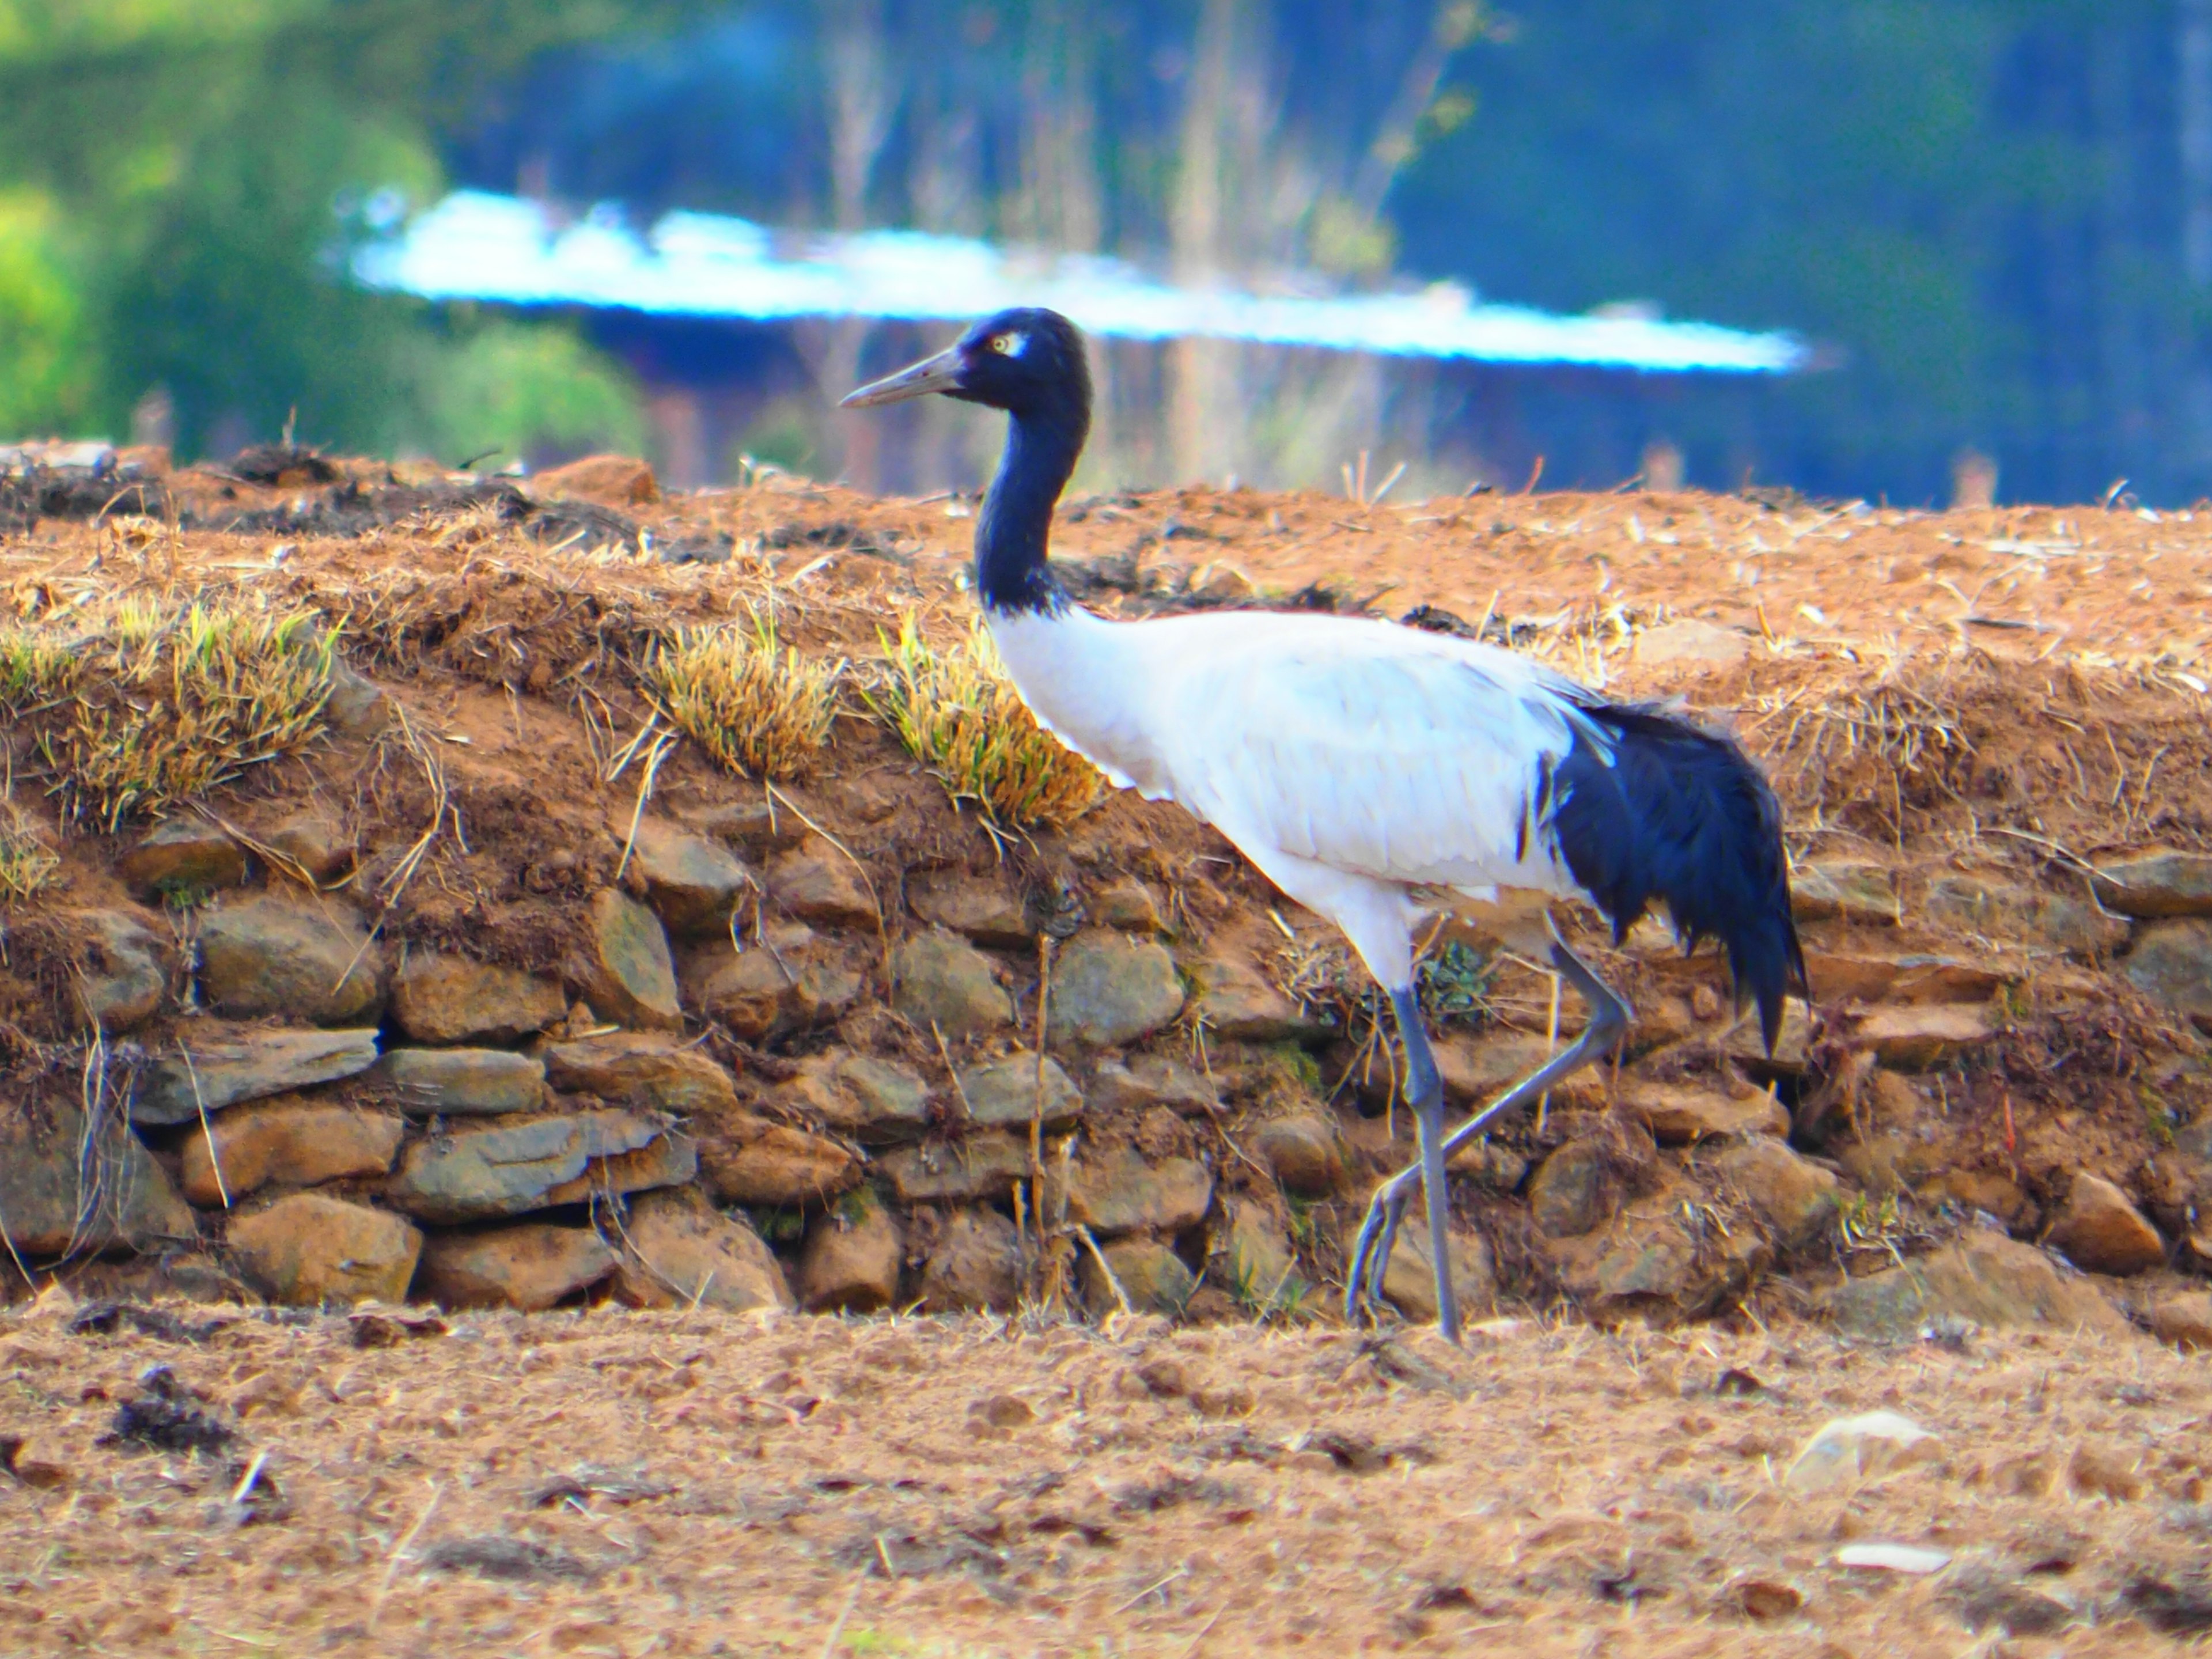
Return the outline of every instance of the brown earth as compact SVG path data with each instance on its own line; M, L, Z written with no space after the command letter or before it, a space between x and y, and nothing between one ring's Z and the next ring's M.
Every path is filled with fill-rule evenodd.
M879 501L777 477L620 509L362 463L167 477L117 517L104 495L10 532L0 517L0 620L62 621L87 600L263 597L340 629L346 657L405 718L338 729L203 804L272 890L312 878L397 960L433 949L546 975L574 998L599 981L587 919L617 883L646 897L625 830L648 814L730 842L770 870L803 825L848 893L816 906L810 973L844 976L854 995L742 1030L688 1010L694 1060L744 1111L840 1162L833 1183L750 1218L799 1274L800 1228L818 1236L869 1159L806 1092L809 1060L833 1047L897 1063L927 1080L932 1158L950 1154L965 1097L951 1077L1022 1048L1040 983L1027 923L973 931L1018 1022L940 1043L894 1006L894 949L937 914L927 895L951 877L1058 902L1066 896L1275 1012L1229 1040L1192 1004L1127 1049L1066 1054L1091 1106L1072 1140L1211 1180L1211 1209L1106 1244L1187 1262L1175 1297L1198 1329L1125 1316L1103 1334L1039 1315L988 1322L623 1311L622 1273L574 1291L570 1312L453 1316L455 1332L355 1352L342 1320L238 1315L202 1345L70 1335L62 1291L18 1304L0 1327L5 1535L46 1540L8 1588L9 1651L830 1651L1160 1653L1529 1644L1534 1651L1960 1651L2005 1585L2060 1603L2073 1623L2048 1644L2023 1629L2007 1650L2131 1651L2203 1556L2201 1367L2114 1321L2100 1335L1894 1331L1905 1346L1851 1348L1824 1326L1853 1286L1978 1225L2027 1243L2104 1237L2081 1214L2088 1194L2125 1232L2126 1253L2077 1283L2148 1320L2159 1300L2202 1289L2212 1249L2212 1096L2191 988L2212 977L2190 917L2118 916L2127 896L2093 871L2151 850L2212 852L2212 518L2069 507L1950 514L1694 495L1486 496L1405 505L1190 489L1071 501L1055 533L1067 576L1097 608L1129 616L1223 605L1292 604L1479 631L1597 682L1731 725L1784 796L1815 998L1774 1062L1735 1026L1710 955L1680 963L1655 926L1611 950L1593 917L1569 934L1637 1006L1640 1022L1617 1079L1588 1079L1504 1127L1455 1193L1468 1245L1524 1323L1460 1361L1416 1352L1449 1375L1366 1353L1334 1324L1343 1249L1374 1176L1411 1154L1360 977L1319 921L1285 904L1231 849L1173 807L1115 796L1064 834L996 836L958 810L857 702L811 775L764 792L690 744L653 745L634 667L650 640L677 626L773 610L786 638L865 665L912 611L941 640L963 629L971 502ZM81 1110L94 1073L73 1034L70 918L130 906L140 827L64 833L27 725L8 737L15 805L59 851L55 884L7 916L0 1011L12 1109L40 1125ZM227 1531L222 1465L92 1445L151 1359L266 1447L292 1514ZM1773 1483L1820 1422L1889 1408L1945 1437L1941 1455L1847 1497L1792 1497ZM1502 957L1443 1056L1456 1099L1486 1094L1552 1040L1547 977ZM240 1293L222 1206L198 1211L184 1264L34 1258L0 1272L11 1296L59 1283L81 1296ZM627 1504L589 1491L533 1509L527 1491L584 1462L640 1464L676 1490ZM1298 1329L1242 1322L1284 1309L1241 1280L1231 1207L1288 1264ZM1929 1581L1837 1566L1849 1540L1931 1541L1961 1559ZM902 1298L933 1285L933 1243L973 1210L902 1204ZM173 989L129 1033L125 1058L157 1057L198 1028ZM1173 1059L1207 1079L1213 1097L1133 1096L1124 1080ZM441 1547L496 1537L471 1573L425 1570ZM198 1128L140 1132L173 1179ZM2080 1532L2066 1571L2030 1571L2034 1540ZM349 1110L389 1104L365 1079L316 1092ZM611 1175L585 1218L622 1243ZM738 920L771 941L790 917L741 900ZM699 1154L709 1182L735 1179L712 1133ZM1171 1355L1189 1388L1137 1375ZM188 960L188 908L161 911Z

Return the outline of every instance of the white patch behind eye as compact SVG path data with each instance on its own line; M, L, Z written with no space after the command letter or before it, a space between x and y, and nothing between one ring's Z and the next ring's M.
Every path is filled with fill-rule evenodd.
M1023 354L1028 343L1029 337L1025 331L1011 331L999 337L1002 340L1001 349L1006 356L1018 357Z

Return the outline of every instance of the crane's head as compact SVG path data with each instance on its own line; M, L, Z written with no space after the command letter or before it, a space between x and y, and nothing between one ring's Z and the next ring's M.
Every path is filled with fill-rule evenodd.
M1066 318L1048 309L1022 307L1005 310L970 325L951 348L891 375L857 389L841 400L841 408L885 404L934 392L1008 411L1017 416L1073 418L1087 423L1091 391L1081 334Z

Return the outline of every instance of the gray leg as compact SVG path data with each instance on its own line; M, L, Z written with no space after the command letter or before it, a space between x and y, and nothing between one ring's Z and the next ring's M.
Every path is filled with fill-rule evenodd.
M1459 1318L1449 1257L1449 1198L1443 1147L1443 1086L1426 1036L1415 989L1410 987L1390 993L1407 1064L1404 1095L1416 1119L1420 1155L1417 1173L1426 1192L1439 1329L1447 1340L1456 1343L1460 1336Z
M1437 1243L1439 1291L1449 1282L1443 1257L1444 1236L1437 1222L1443 1164L1451 1153L1505 1112L1525 1105L1581 1067L1602 1058L1626 1032L1632 1012L1555 934L1551 953L1554 964L1589 1005L1591 1012L1586 1028L1575 1042L1484 1108L1443 1142L1433 1164L1438 1174L1430 1178L1432 1240ZM1416 1118L1421 1128L1422 1162L1390 1178L1376 1190L1355 1243L1346 1274L1346 1317L1357 1319L1362 1304L1378 1303L1389 1256L1414 1184L1424 1182L1432 1141L1426 1118ZM1401 1030L1420 1030L1417 1008L1409 1026L1403 1006L1398 1010ZM1419 1045L1422 1060L1435 1075L1424 1035ZM1441 1091L1438 1085L1436 1110L1441 1121ZM1413 1042L1408 1039L1409 1072L1412 1068ZM1446 1331L1455 1339L1455 1323Z

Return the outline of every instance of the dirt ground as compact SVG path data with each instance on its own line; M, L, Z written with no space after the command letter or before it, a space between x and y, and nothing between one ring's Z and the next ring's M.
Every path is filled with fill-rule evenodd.
M1708 1655L2137 1654L2171 1650L2177 1602L2206 1620L2212 1383L2202 1362L2137 1340L2027 1334L1857 1352L1809 1329L1607 1334L1574 1324L1494 1321L1459 1355L1419 1333L1377 1344L1352 1333L950 1320L631 1314L453 1316L444 1334L415 1335L344 1317L186 1311L216 1328L179 1335L72 1334L70 1298L53 1295L0 1318L0 1388L33 1484L0 1482L0 1650L13 1654L1200 1656L1294 1650ZM1809 1496L1790 1484L1796 1449L1831 1418L1897 1412L1939 1437L1922 1462ZM171 1452L100 1440L158 1364L235 1437L216 1452ZM1839 1565L1838 1551L1883 1541L1943 1552L1954 1565L1932 1577Z

